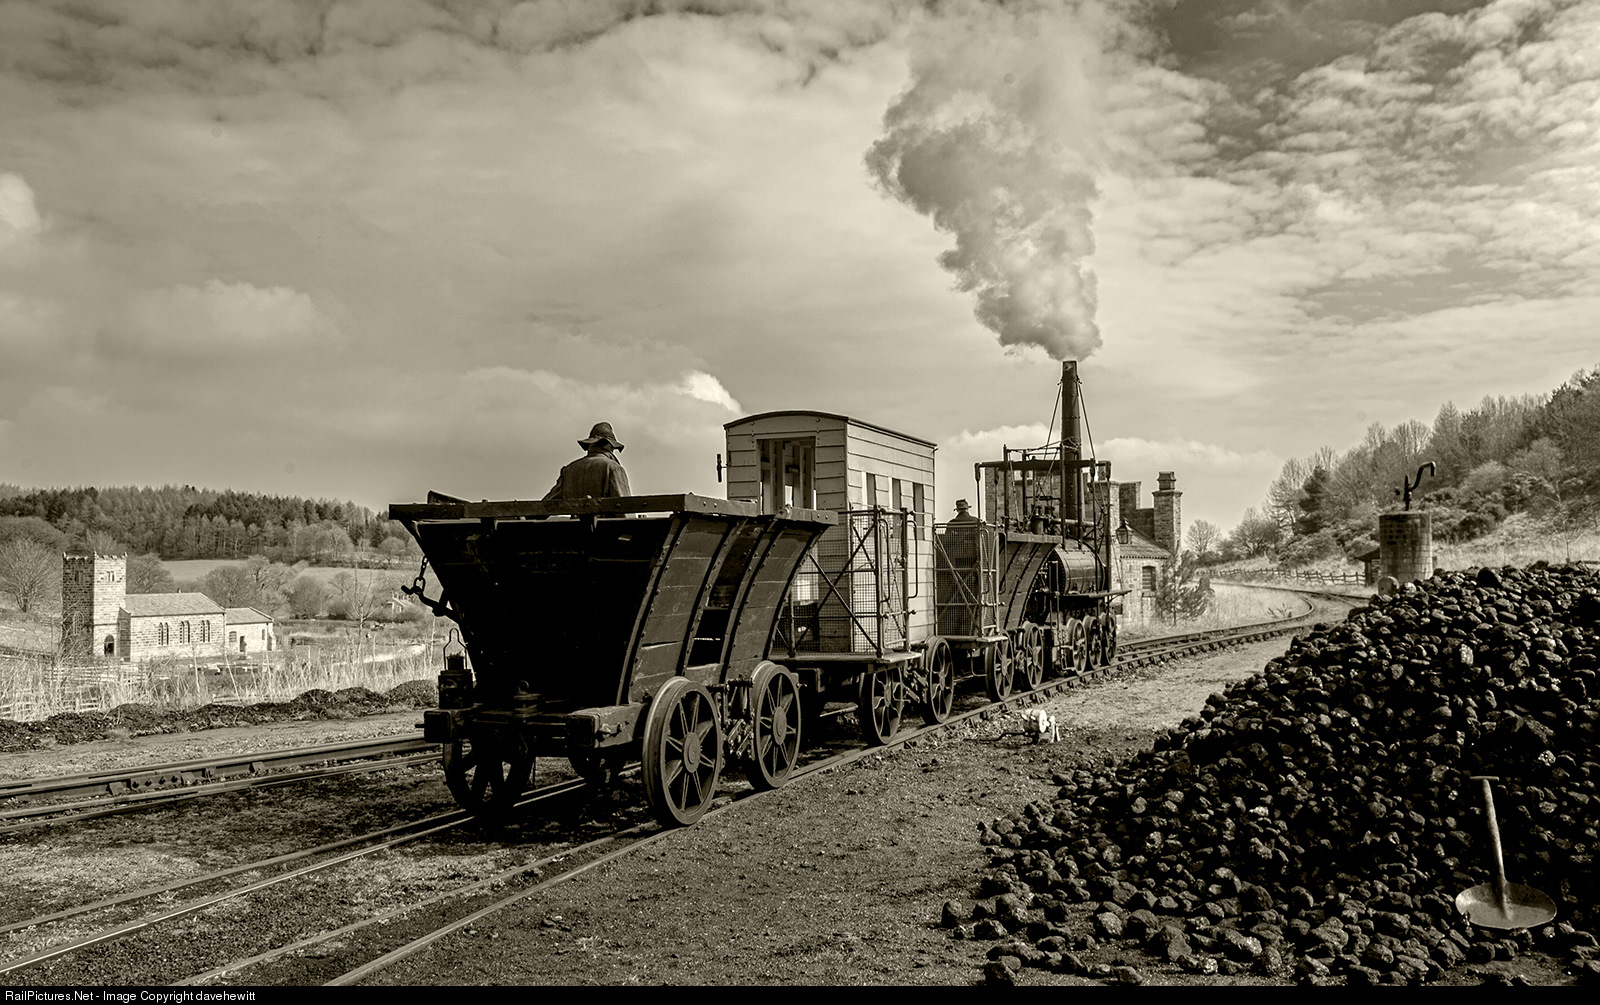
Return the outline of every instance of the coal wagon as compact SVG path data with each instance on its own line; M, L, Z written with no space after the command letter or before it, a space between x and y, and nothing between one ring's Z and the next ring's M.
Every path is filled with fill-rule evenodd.
M424 736L443 745L446 781L460 805L479 814L506 810L530 783L536 757L566 757L584 775L601 777L626 760L640 760L647 798L663 822L690 824L708 809L727 758L743 761L752 784L768 788L782 783L796 762L802 725L797 675L767 659L780 613L800 566L818 536L838 522L833 513L791 507L763 513L756 505L687 494L553 503L466 501L432 493L426 503L390 506L390 514L415 536L443 594L424 597L422 576L407 590L457 626L466 652L448 657L440 682L440 707L424 714Z

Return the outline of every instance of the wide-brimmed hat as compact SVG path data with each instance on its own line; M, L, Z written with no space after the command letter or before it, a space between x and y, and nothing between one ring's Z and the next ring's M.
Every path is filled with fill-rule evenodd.
M599 422L592 427L589 437L578 441L579 445L587 450L603 441L613 449L619 451L624 449L624 444L617 440L610 423L606 422Z

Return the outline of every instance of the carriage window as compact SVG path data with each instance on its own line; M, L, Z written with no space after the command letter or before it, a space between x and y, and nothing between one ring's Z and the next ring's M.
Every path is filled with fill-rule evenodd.
M879 503L877 487L877 479L875 475L871 473L865 474L865 491L864 506L869 508L876 507Z
M761 468L761 508L763 512L774 512L786 506L815 508L815 438L788 440L760 440Z
M903 499L902 483L900 479L891 479L891 508L898 511L904 508Z
M927 515L925 486L921 483L912 483L912 494L913 526L915 539L920 540L924 539L924 521Z

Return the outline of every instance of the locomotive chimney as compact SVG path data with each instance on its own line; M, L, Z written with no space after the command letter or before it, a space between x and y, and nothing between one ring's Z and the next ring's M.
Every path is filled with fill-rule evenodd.
M1082 456L1081 414L1076 361L1063 361L1061 390L1063 423L1062 430L1062 456L1063 464L1061 494L1064 517L1075 521L1074 526L1081 528L1083 519L1082 504L1082 475L1077 465Z

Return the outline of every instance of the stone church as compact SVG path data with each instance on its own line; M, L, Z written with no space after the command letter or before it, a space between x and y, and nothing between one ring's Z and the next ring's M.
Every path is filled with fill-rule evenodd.
M96 659L135 663L164 656L221 660L233 654L269 651L277 647L272 616L252 608L225 608L200 593L126 594L126 555L63 555L61 654L68 660Z

